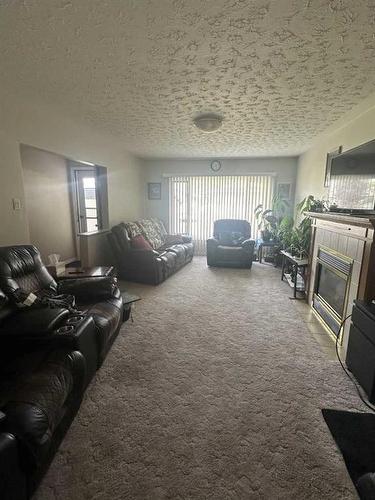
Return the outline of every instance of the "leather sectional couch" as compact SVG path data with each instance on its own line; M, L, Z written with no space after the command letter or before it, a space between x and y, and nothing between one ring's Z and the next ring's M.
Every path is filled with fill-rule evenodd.
M104 359L119 331L123 318L123 304L120 292L113 277L66 280L56 283L43 264L36 248L32 246L0 247L0 499L5 500L25 500L31 496L52 459L59 444L79 408L85 389ZM38 306L25 304L32 297L62 298L59 294L72 294L75 298L74 308L61 300L54 303L55 307L47 307L48 300Z
M194 251L194 245L190 236L182 235L172 235L168 234L162 221L154 218L126 223L121 223L113 227L108 236L109 242L116 260L117 267L120 277L126 280L155 285L159 284L193 259ZM140 247L139 240L143 243Z

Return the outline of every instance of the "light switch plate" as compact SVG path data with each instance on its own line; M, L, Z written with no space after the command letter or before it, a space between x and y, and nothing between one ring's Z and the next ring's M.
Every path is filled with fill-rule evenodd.
M21 205L21 200L18 198L13 198L12 202L13 204L13 210L21 210L22 206Z

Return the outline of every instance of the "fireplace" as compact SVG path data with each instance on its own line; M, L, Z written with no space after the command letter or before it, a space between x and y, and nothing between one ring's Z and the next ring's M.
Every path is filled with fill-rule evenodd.
M335 214L327 212L309 214L312 218L312 231L307 301L332 338L336 341L339 330L340 322L352 313L353 302L357 299L367 302L375 301L375 216L363 217L350 216L346 214ZM347 320L344 325L340 334L340 342L342 346L342 356L345 357L348 343L350 326L351 322Z
M316 261L314 292L312 304L313 308L320 318L325 324L333 335L338 336L341 323L345 316L352 269L353 260L329 248L323 246L319 246Z

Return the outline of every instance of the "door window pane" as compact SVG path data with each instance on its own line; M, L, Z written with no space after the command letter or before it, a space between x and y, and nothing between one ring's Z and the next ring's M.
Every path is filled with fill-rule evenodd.
M93 232L98 230L98 218L97 203L96 182L95 171L85 170L77 170L76 174L78 201L79 223L79 228L80 232Z
M87 232L92 232L97 231L97 219L87 219Z
M86 217L89 218L97 218L97 210L95 209L90 208L86 208Z

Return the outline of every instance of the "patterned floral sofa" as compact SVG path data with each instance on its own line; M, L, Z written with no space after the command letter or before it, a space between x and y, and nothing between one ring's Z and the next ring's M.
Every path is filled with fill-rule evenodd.
M169 235L166 230L162 221L153 217L152 219L143 219L135 222L121 223L113 227L108 235L108 239L117 263L117 267L120 278L130 281L157 285L179 269L192 260L194 252L194 245L190 236L182 235Z

